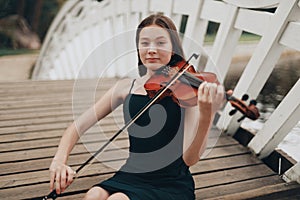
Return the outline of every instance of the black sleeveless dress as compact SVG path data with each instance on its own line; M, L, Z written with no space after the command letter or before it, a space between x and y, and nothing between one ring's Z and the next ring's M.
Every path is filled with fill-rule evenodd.
M129 156L126 162L114 176L96 185L101 187L106 190L111 194L117 192L121 192L125 194L132 200L195 200L194 189L194 182L188 167L184 162L182 158L183 144L183 129L184 109L180 108L170 97L165 97L157 103L153 104L135 123L128 128L130 148L129 149ZM127 123L150 99L147 95L130 94L126 98L123 105L124 119Z

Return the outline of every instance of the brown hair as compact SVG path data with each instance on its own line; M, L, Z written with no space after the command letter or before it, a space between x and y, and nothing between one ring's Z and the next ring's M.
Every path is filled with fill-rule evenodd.
M138 45L140 36L140 33L143 28L152 25L157 25L165 29L169 32L172 44L173 52L173 54L170 61L168 65L173 65L178 62L184 59L184 55L180 39L176 27L170 18L167 17L161 14L152 14L146 18L138 25L136 33L136 45L138 53L138 67L140 76L142 76L146 74L146 68L143 64L140 58L139 53Z

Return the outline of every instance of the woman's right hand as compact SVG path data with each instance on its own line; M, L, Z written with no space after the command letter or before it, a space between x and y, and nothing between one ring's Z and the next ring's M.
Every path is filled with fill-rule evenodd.
M49 168L50 172L50 190L51 192L54 188L54 183L55 181L55 185L56 193L58 194L62 193L73 181L73 179L76 173L71 167L61 162L54 159L53 160Z

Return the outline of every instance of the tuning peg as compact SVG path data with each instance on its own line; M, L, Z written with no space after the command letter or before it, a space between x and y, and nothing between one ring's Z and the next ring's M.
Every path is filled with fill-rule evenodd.
M257 103L257 101L255 100L251 100L249 103L249 105L256 105Z
M245 101L247 101L249 97L249 95L245 94L242 96L242 100Z
M234 109L230 111L229 114L230 116L234 115L237 111L237 109Z

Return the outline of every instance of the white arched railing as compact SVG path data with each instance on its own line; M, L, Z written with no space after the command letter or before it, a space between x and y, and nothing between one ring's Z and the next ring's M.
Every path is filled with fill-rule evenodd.
M216 72L221 83L225 79L241 35L245 31L260 36L260 39L234 90L234 96L241 96L247 92L253 99L258 96L274 68L280 56L287 47L300 52L300 15L299 0L227 0L221 1L209 0L104 0L100 2L89 0L71 0L66 3L53 22L47 35L33 73L33 79L66 79L126 76L131 75L131 67L135 68L137 64L134 40L134 31L140 20L151 13L161 12L173 19L179 29L184 32L183 45L187 56L194 52L201 52L209 21L219 24L218 32L211 48L207 49L209 59L201 69ZM249 143L249 147L262 158L269 155L300 120L300 98L299 94L300 86L299 80L285 97L261 129ZM217 124L220 128L226 128L229 133L234 133L241 124L236 121L240 116L227 116L230 109L229 105L224 108L223 112ZM300 180L299 162L284 175L286 180ZM275 12L267 12L264 8L273 8ZM199 67L198 62L193 64ZM202 59L199 63L203 64Z

